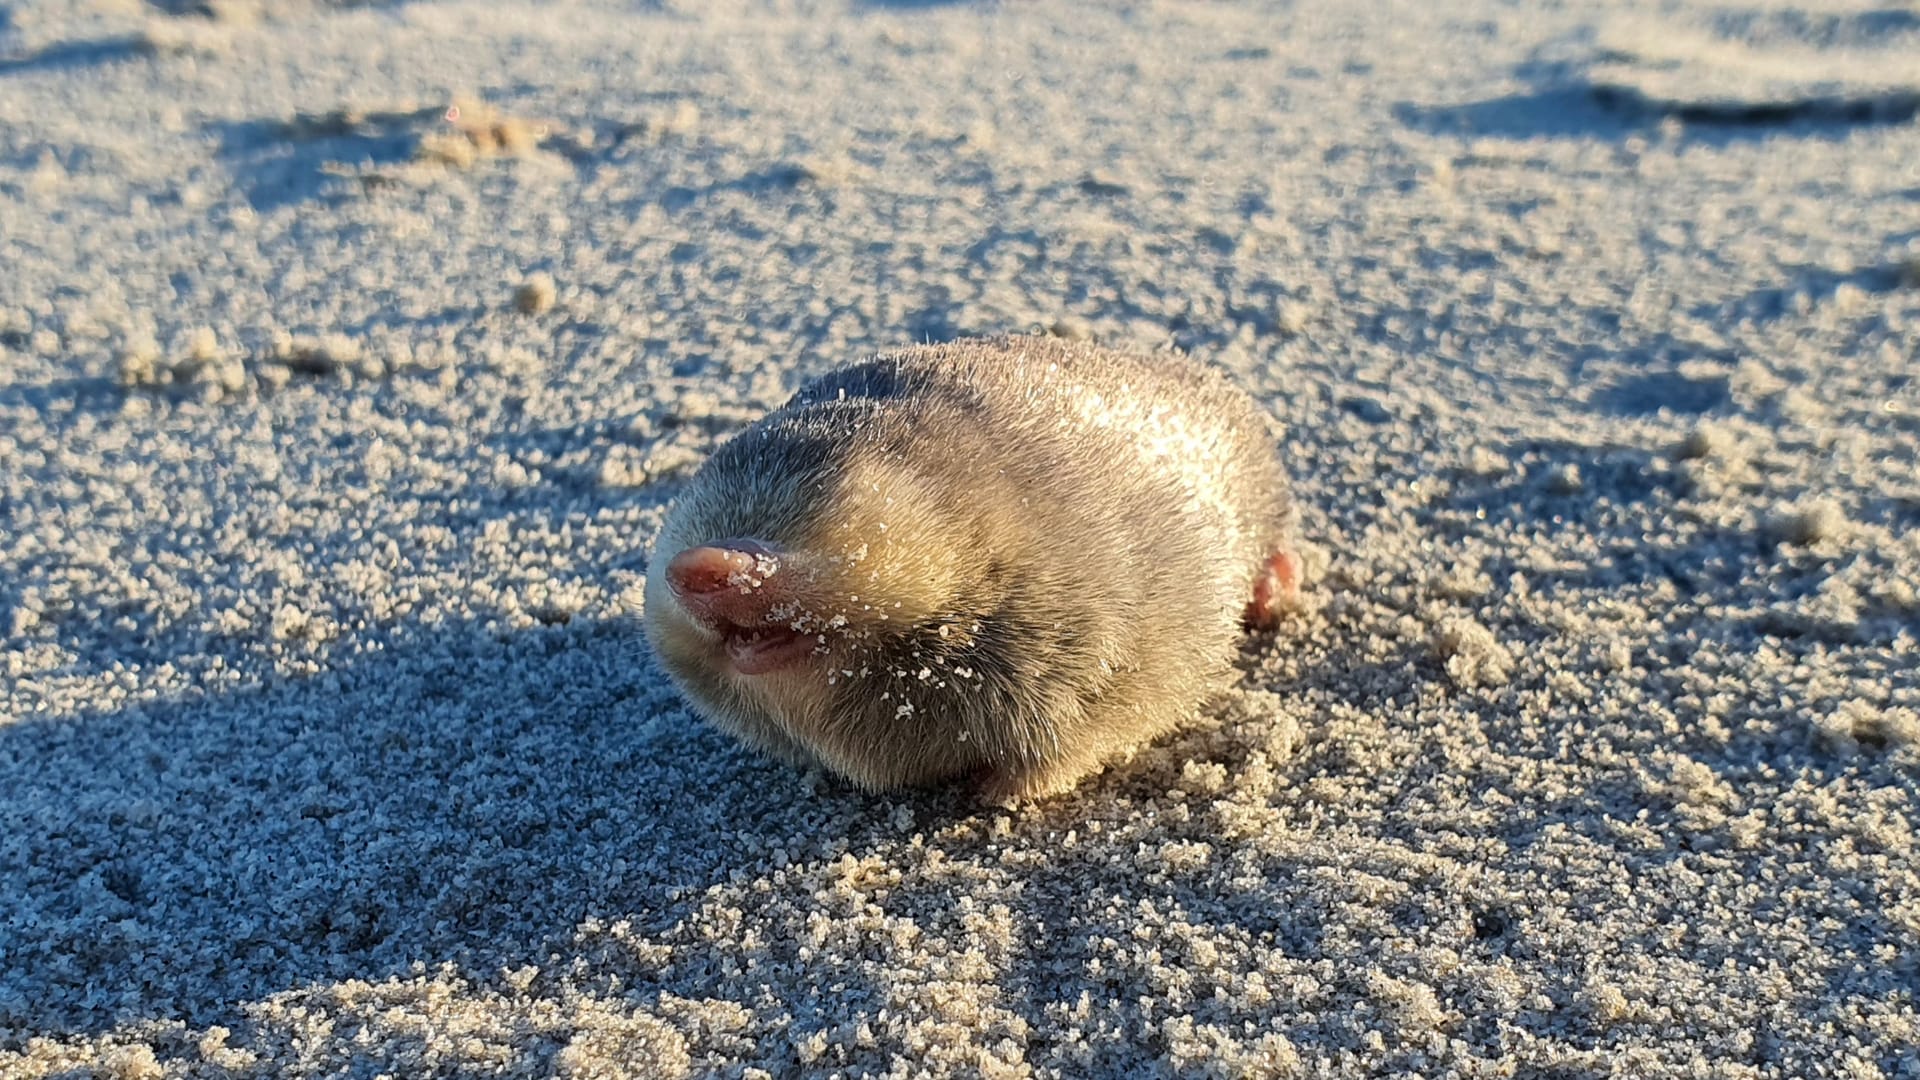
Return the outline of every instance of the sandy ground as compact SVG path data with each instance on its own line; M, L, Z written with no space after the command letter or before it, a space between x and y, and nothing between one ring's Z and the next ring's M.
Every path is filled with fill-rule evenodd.
M1908 4L1651 4L1063 2L177 3L21 0L0 17L0 1076L915 1075L1920 1077L1920 9ZM1283 419L1320 572L1313 609L1244 651L1241 683L1183 733L1043 809L983 812L952 792L878 798L753 758L691 720L621 615L667 501L709 448L824 366L899 342L1023 328L1192 350L1229 369Z

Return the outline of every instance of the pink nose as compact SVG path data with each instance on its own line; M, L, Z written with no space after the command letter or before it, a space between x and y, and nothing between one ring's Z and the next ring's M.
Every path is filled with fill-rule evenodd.
M695 619L717 629L763 626L772 608L793 599L782 575L782 557L769 545L750 539L728 539L686 549L673 556L665 570L666 581L684 610Z
M675 592L684 596L716 593L730 588L752 590L778 569L778 563L769 547L753 540L727 540L682 550L671 559L666 569L666 579Z

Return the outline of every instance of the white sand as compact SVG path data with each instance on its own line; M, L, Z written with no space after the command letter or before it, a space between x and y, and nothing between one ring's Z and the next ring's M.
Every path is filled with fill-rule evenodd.
M650 4L219 3L217 19L110 0L29 0L0 18L0 1076L1001 1075L1920 1076L1920 123L1920 9L1908 4L1773 6L1132 2L662 1ZM1048 325L1122 344L1181 344L1230 369L1285 419L1322 572L1314 610L1245 652L1244 682L1182 736L1039 811L979 812L954 793L878 798L751 758L689 718L619 614L674 485L714 444L826 365L913 339Z

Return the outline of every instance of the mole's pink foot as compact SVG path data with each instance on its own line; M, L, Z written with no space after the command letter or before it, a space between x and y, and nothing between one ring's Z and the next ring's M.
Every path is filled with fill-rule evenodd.
M1254 594L1246 609L1244 621L1251 628L1260 629L1271 628L1277 621L1280 613L1298 605L1304 569L1300 555L1288 548L1278 548L1269 557L1256 576L1254 584Z

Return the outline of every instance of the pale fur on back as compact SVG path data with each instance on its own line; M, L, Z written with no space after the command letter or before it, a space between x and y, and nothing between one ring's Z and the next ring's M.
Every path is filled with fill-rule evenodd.
M1049 338L1011 337L907 348L831 372L716 452L677 503L656 545L647 598L649 631L676 680L708 718L782 758L818 761L866 786L883 788L981 771L1068 781L1189 716L1224 677L1257 567L1292 529L1292 515L1268 417L1218 372L1180 354L1133 355ZM700 661L697 643L674 630L659 566L685 546L743 535L832 557L826 599L798 616L819 633L824 655L789 671L749 679Z

